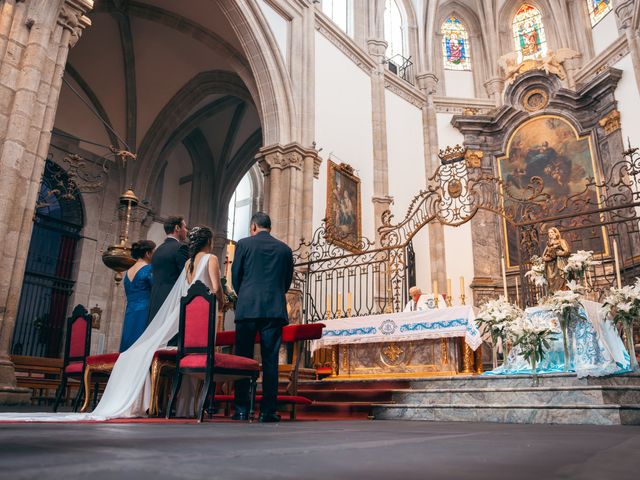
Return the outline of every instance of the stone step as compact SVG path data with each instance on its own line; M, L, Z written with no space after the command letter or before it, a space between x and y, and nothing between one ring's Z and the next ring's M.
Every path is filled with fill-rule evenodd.
M392 399L396 403L404 404L423 405L448 404L452 405L463 404L496 404L523 405L560 405L567 404L586 405L627 404L640 404L640 386L626 386L614 385L612 386L560 386L546 387L466 388L412 389L397 390L393 391Z
M490 375L486 375L434 377L413 380L408 388L417 390L426 389L459 388L468 388L528 387L532 386L532 375ZM577 378L576 373L556 373L539 375L539 386L543 387L548 386L558 387L563 386L594 386L617 385L633 385L640 386L640 373L635 373L602 377L595 377Z
M640 424L640 404L626 405L600 405L596 406L567 404L563 405L539 405L535 404L527 405L491 404L460 404L456 405L446 404L423 405L415 404L396 404L392 405L372 405L373 418L377 420L407 420L440 421L490 422L499 423L546 424L582 424L603 425Z

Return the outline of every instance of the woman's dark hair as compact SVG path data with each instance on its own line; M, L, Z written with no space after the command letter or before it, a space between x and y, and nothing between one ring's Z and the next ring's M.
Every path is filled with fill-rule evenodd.
M194 267L194 263L196 255L209 245L213 237L213 233L211 229L205 226L197 226L190 230L188 237L188 257L191 261L189 267L189 273L193 273Z
M156 245L153 241L149 240L140 240L132 244L131 251L131 257L136 260L143 258L148 252L152 252L156 247Z

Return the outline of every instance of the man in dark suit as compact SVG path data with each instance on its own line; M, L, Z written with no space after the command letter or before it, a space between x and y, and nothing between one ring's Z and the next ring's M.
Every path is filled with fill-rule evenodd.
M164 225L164 229L167 236L163 244L156 249L153 255L151 265L152 265L153 283L151 291L149 314L148 323L152 320L159 310L173 287L185 265L188 255L188 246L182 242L186 241L188 230L183 217L173 216L168 218Z
M258 211L252 218L250 224L250 236L238 242L232 266L232 282L238 296L235 314L236 330L236 354L253 359L256 332L260 332L260 342L263 370L261 411L259 421L264 422L278 422L281 418L276 414L278 386L278 359L282 336L282 327L288 323L288 319L285 294L290 287L293 276L293 259L292 250L284 243L271 236L271 221L268 215ZM249 380L236 381L235 390L235 413L233 419L244 420L248 419L249 396Z

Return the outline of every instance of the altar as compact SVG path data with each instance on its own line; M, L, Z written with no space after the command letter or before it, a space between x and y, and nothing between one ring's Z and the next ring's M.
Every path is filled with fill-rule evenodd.
M322 338L312 343L312 351L330 348L332 373L331 378L410 377L482 373L481 349L482 337L476 325L474 311L471 306L455 306L446 308L423 311L404 312L327 320Z

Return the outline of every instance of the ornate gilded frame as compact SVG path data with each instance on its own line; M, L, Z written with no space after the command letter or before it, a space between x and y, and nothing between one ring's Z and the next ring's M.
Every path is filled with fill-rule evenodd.
M361 189L360 180L355 174L353 169L350 165L343 163L337 164L328 159L327 166L326 219L326 238L328 242L354 253L361 252L362 225L361 204ZM335 180L336 173L340 174L344 180L353 184L356 194L354 209L354 221L356 232L356 237L354 241L350 241L337 233L334 221L337 206L334 201L334 196L337 187Z

